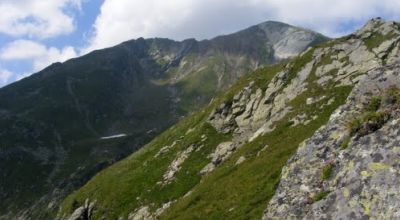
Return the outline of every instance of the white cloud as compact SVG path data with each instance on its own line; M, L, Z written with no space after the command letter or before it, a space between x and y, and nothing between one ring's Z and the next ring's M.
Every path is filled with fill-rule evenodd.
M8 83L11 78L14 75L9 71L0 67L0 87Z
M16 60L31 60L32 62L33 68L32 72L36 72L51 64L55 62L63 62L69 59L78 56L74 48L70 46L65 47L62 49L58 49L54 47L47 47L44 45L34 41L28 40L17 40L10 43L4 47L0 51L0 59L5 61Z
M167 1L153 0L105 0L101 8L101 12L94 25L94 33L85 51L111 46L129 39L141 37L167 37L175 39L182 39L190 37L203 38L209 38L219 34L232 32L266 20L277 20L300 26L307 27L331 36L341 35L349 32L345 25L360 25L370 18L380 16L392 19L400 18L400 1L396 0L308 0L244 0L240 1L224 0L171 0Z
M47 48L43 45L39 43L33 41L27 40L17 40L10 43L3 48L2 49L0 53L0 59L5 60L18 60L29 59L38 57L42 56L47 52Z
M65 10L72 8L80 9L81 4L81 0L0 0L0 33L7 34L16 37L26 36L31 37L44 38L53 37L58 35L71 33L75 29L73 17L67 14Z

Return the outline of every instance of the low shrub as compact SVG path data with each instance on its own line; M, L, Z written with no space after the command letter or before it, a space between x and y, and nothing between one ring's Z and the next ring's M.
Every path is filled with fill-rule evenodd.
M374 112L378 110L380 108L382 100L380 97L372 97L368 104L366 108L367 111L371 111Z
M381 112L367 112L360 118L355 118L348 122L347 127L349 131L350 136L356 135L357 134L359 136L363 136L375 131L379 129L389 120L391 116L389 112L383 111L379 111Z
M349 133L352 137L354 135L361 129L362 125L362 121L359 118L355 118L351 120L347 123L347 128L349 132Z
M383 103L386 105L390 105L399 104L400 102L400 89L395 86L391 86L385 91Z
M343 141L340 147L342 150L347 149L350 141L351 140L350 136L346 136Z
M314 198L315 203L317 201L319 201L325 198L330 192L328 191L322 191L318 193L317 193Z
M332 174L334 165L332 164L334 163L331 163L327 164L327 165L323 167L321 178L323 180L325 180L329 179Z

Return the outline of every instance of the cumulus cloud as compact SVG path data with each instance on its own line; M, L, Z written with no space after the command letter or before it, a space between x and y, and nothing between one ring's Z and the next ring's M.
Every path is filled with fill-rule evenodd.
M74 48L70 46L65 47L62 49L58 49L54 47L47 47L44 45L34 41L28 40L17 40L10 43L4 47L0 51L0 59L5 61L12 60L31 60L33 67L33 72L39 71L52 63L57 62L62 62L77 56L77 54Z
M129 39L141 37L167 37L175 39L181 39L195 37L200 39L213 37L219 34L228 33L267 20L276 20L316 30L330 36L336 36L349 33L347 26L360 25L371 17L382 16L391 19L399 19L400 1L396 0L338 0L334 1L328 0L245 0L241 1L221 0L171 0L167 1L151 0L144 1L140 0L105 0L101 8L101 12L95 22L93 35L85 51L111 46Z
M80 8L81 4L81 0L4 0L0 0L0 33L2 33L16 37L24 36L41 38L45 38L57 36L57 35L71 33L74 29L74 18L66 13L68 8Z

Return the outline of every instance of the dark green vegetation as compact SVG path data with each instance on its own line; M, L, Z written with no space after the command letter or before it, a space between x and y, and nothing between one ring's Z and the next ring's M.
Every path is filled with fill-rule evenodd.
M388 35L383 35L380 33L374 32L376 33L372 33L370 37L369 37L364 41L368 49L372 51L375 48L382 44L383 42L396 36L396 34L392 33L386 34Z
M57 208L57 203L73 189L80 187L98 171L133 152L187 114L204 106L217 94L226 89L244 74L260 66L276 62L272 41L269 34L283 33L292 26L276 22L268 22L233 34L202 41L191 39L180 42L164 39L139 39L126 42L112 48L95 51L83 57L52 65L40 72L0 90L0 140L0 215L10 214L4 218L11 218L27 210L25 214L37 219L49 218ZM148 194L148 200L160 201L179 196L197 183L199 178L179 182L167 189L161 189L158 198ZM203 155L197 165L186 170L191 174L205 162L204 156L216 142L226 138L216 134L207 124L196 131L210 134L208 146L198 153ZM310 34L310 43L300 40L304 48L327 39L313 32L305 31ZM123 133L128 135L124 137L111 139L101 139L101 137ZM143 173L133 175L132 180L143 180ZM143 167L134 163L128 168ZM196 124L200 124L204 116L200 116ZM149 184L154 180L150 175L147 180ZM163 167L154 161L154 167ZM186 143L195 141L185 138ZM123 184L120 189L127 189ZM160 174L161 169L153 175ZM129 210L119 209L124 212Z
M348 122L347 125L349 132L350 136L363 136L375 131L381 128L390 118L395 109L398 109L400 104L400 90L395 87L389 87L386 91L382 92L381 96L375 96L370 99L367 105L364 109L361 116L356 117Z
M342 150L347 149L349 145L351 138L348 136L346 136L343 141L340 147L341 147Z
M330 192L328 191L323 191L319 192L319 193L315 195L314 199L315 203L317 201L319 201L325 198Z
M312 72L307 80L307 89L289 103L291 110L285 117L275 123L273 131L260 136L251 142L246 143L211 173L203 177L199 176L199 171L211 160L207 157L219 143L230 139L230 136L217 133L206 121L211 111L222 103L230 103L234 95L254 80L254 88L265 88L274 76L283 69L290 70L285 82L286 87L304 66L311 61L313 49L304 55L286 63L267 67L256 71L244 77L224 94L215 99L209 106L200 112L190 116L172 127L136 153L99 173L83 187L69 196L62 204L61 213L72 213L75 204L83 205L84 199L97 200L95 215L98 219L101 215L112 220L121 216L126 217L129 213L147 204L153 212L164 203L177 200L172 206L161 215L159 219L255 219L261 217L266 205L273 195L279 182L282 168L297 149L300 143L313 135L315 131L327 122L331 114L336 108L344 103L352 88L348 86L340 86L331 80L325 87L318 84L315 72L320 63L314 65ZM191 145L204 146L194 153L182 164L174 182L167 185L157 184L178 152L182 151ZM304 112L307 116L310 123L294 125L291 119ZM178 143L172 150L160 157L155 157L158 151L165 146L171 145L174 141ZM306 104L307 98L324 96L326 97L312 104ZM247 159L239 165L235 164L242 155ZM203 133L209 138L202 142Z
M381 104L382 101L380 97L373 96L375 97L372 97L368 104L368 106L366 108L367 111L374 112L378 110L380 108Z
M333 171L334 165L331 163L329 163L323 167L322 172L321 179L324 180L328 180L331 176Z
M390 118L390 114L387 112L378 111L380 112L365 112L362 117L356 118L352 120L348 123L348 127L350 135L354 135L356 134L360 136L363 136L375 131L382 127Z

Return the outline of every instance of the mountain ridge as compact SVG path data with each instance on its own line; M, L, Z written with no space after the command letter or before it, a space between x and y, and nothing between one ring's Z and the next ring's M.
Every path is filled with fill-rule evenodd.
M40 72L0 89L0 125L8 129L0 131L0 168L7 171L2 174L0 185L0 212L3 219L17 216L24 218L51 218L51 214L57 207L57 202L73 189L82 185L97 172L134 151L185 115L196 110L205 105L218 93L225 89L242 75L262 65L275 62L273 48L265 34L253 34L250 29L241 33L203 42L188 39L181 42L164 39L138 39L125 42L113 47L95 51L79 58L75 58L65 62L52 64ZM313 32L302 31L307 39L294 38L304 46L297 48L299 53L309 45L325 39L322 35ZM106 139L101 138L120 134L127 134L118 138ZM293 26L285 25L282 30L293 29Z
M398 69L390 67L400 62L400 25L395 22L386 22L381 19L372 19L359 32L321 44L305 51L295 58L283 63L262 68L244 77L224 94L217 97L208 106L173 126L138 151L127 158L100 172L84 186L67 197L60 208L58 218L75 218L84 215L94 219L109 218L136 219L186 219L207 218L212 219L295 218L316 219L328 216L339 216L330 204L347 205L335 199L341 193L339 184L331 180L341 166L330 165L329 155L336 155L340 152L345 155L350 150L356 155L362 152L363 145L357 148L347 149L341 144L354 146L353 139L344 142L347 129L332 133L334 143L328 138L330 130L321 133L327 123L338 126L346 122L329 121L339 116L349 103L352 111L360 105L371 105L375 93L369 92L368 85L398 84ZM384 113L376 111L364 117L356 129L373 133L388 122ZM360 203L357 212L345 216L378 216L383 207L380 202L386 199L383 195L372 200L374 209L364 199L353 198ZM388 175L399 163L390 158L391 164L372 164L373 171L380 171L379 175ZM372 196L374 185L367 185L367 194ZM369 170L361 173L364 177L376 174ZM297 163L314 166L303 170ZM385 143L377 140L375 145L379 148ZM394 199L394 206L398 207L399 201ZM346 191L348 196L353 195L353 191ZM380 183L383 188L388 185ZM365 92L359 93L359 88Z

